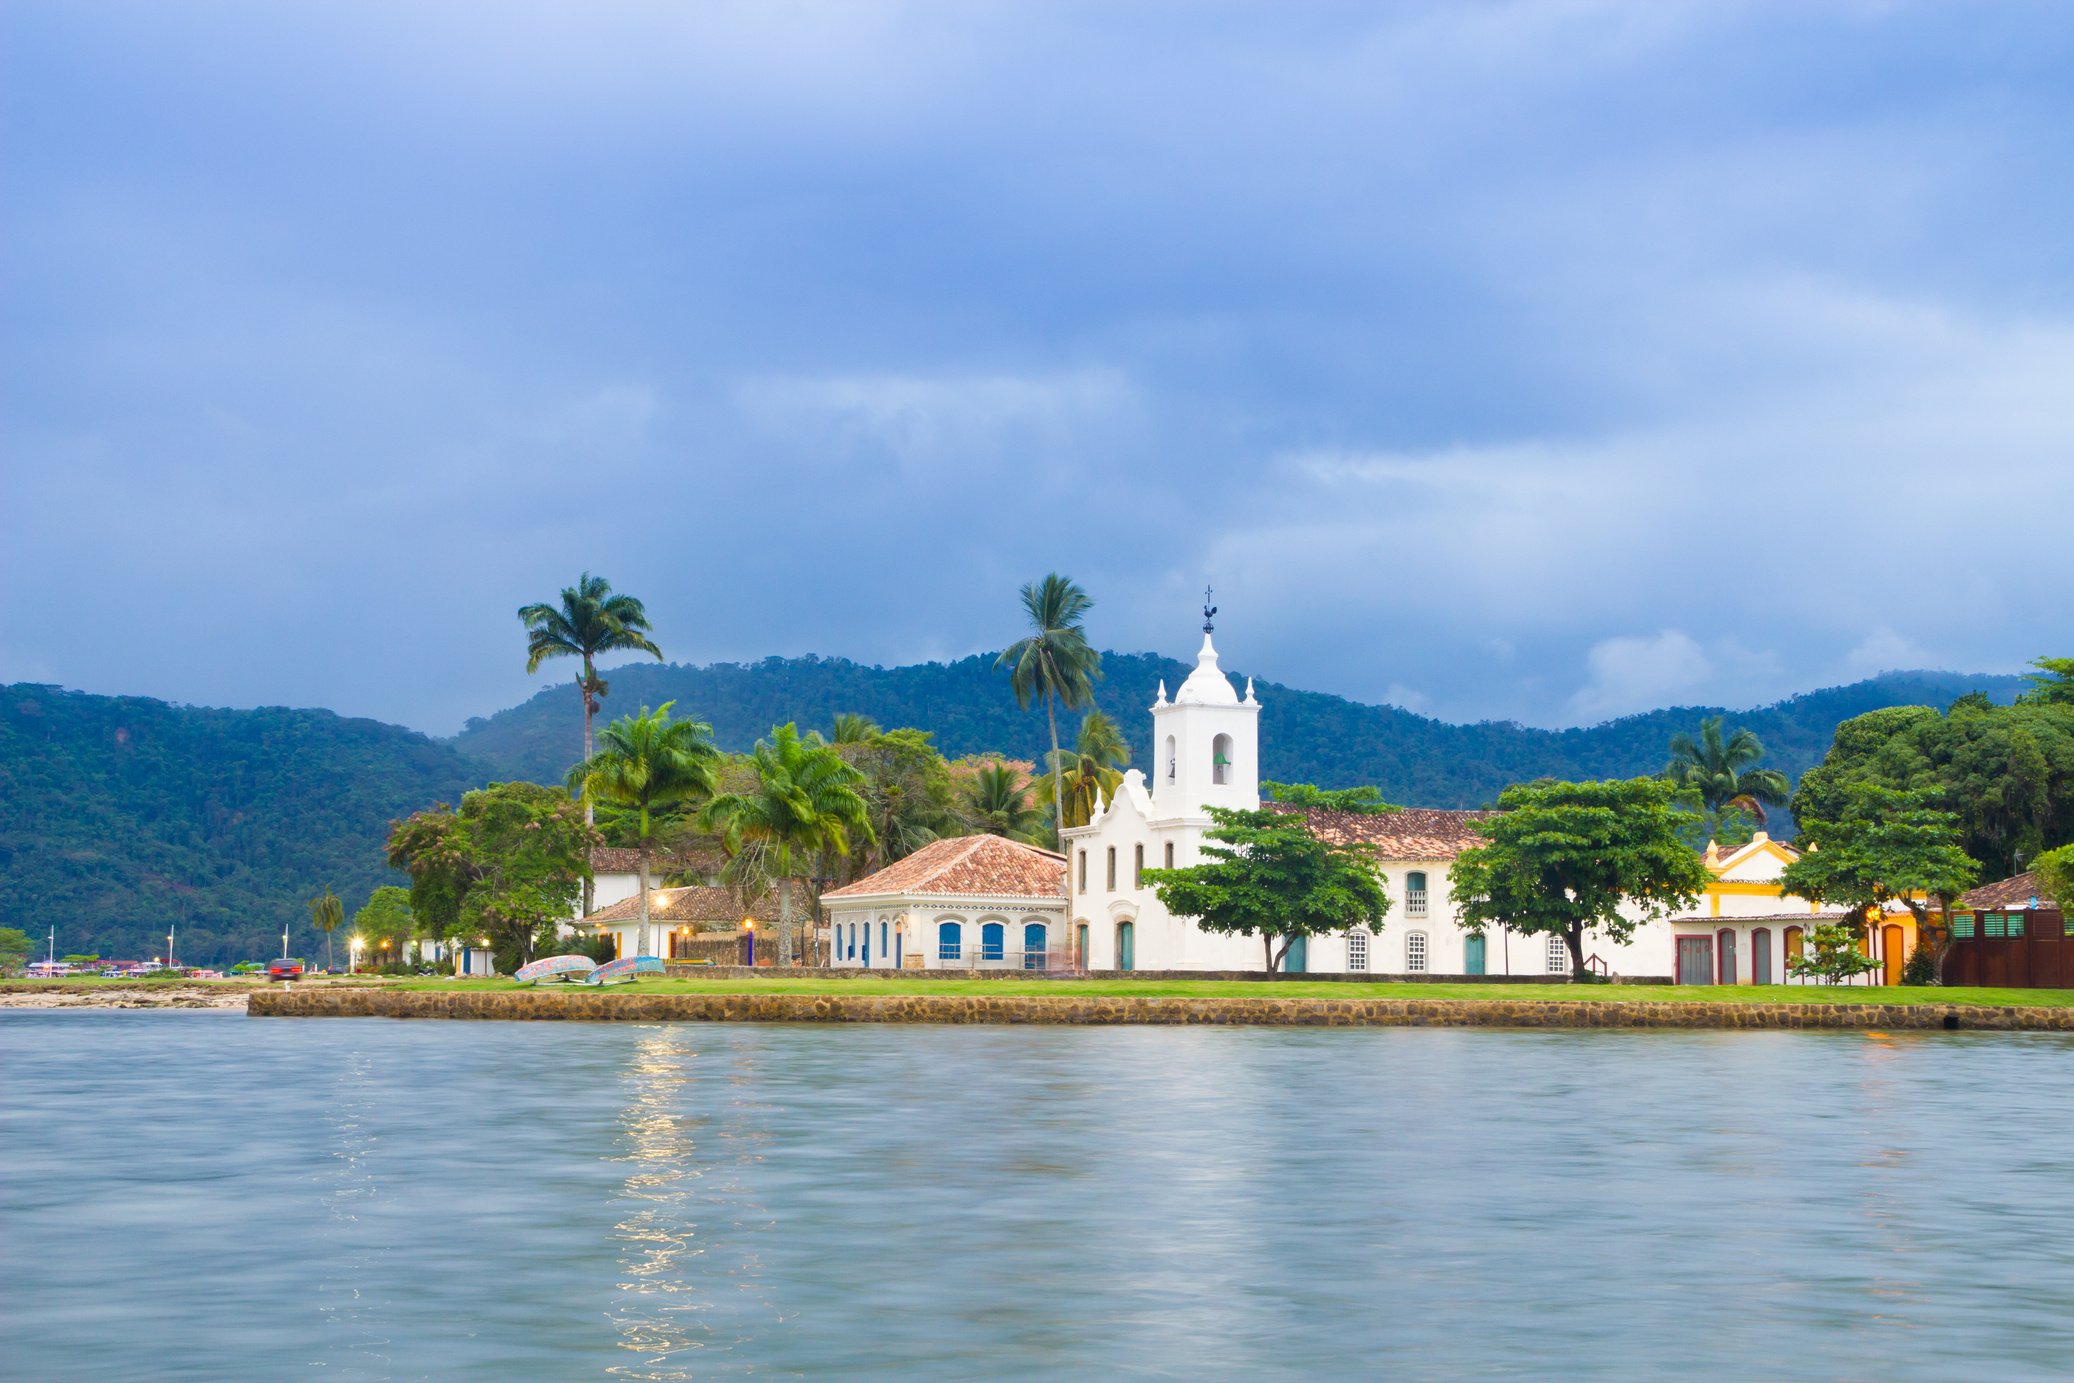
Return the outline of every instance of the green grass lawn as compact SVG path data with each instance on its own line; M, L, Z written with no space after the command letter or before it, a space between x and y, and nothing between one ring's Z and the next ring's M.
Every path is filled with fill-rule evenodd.
M1833 986L1720 986L1414 984L1283 981L959 979L900 976L848 979L775 976L755 979L648 979L604 991L665 994L784 993L815 995L906 994L1193 997L1377 998L1514 1000L1580 1002L1619 1001L1682 1002L1800 1002L2015 1006L2074 1006L2074 990ZM510 979L467 980L435 977L379 981L400 988L449 991L492 991L522 988ZM589 993L583 986L548 984L539 989L568 988Z

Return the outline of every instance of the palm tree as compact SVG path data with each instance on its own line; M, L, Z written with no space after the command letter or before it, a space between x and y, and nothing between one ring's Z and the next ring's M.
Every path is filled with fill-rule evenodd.
M868 716L852 713L837 713L834 718L832 735L829 742L836 744L867 744L880 733L880 727Z
M1092 682L1101 676L1100 654L1088 645L1081 622L1094 603L1071 579L1054 573L1021 588L1020 596L1032 632L1000 653L995 666L1009 668L1016 701L1025 710L1039 697L1045 702L1050 735L1054 797L1054 818L1060 832L1064 830L1063 777L1057 728L1057 707L1076 709L1093 700Z
M342 901L327 887L323 894L309 900L307 904L314 926L324 934L326 943L326 971L331 970L333 961L332 935L344 920Z
M595 800L609 801L627 809L636 835L640 917L636 954L650 955L649 867L658 811L675 804L711 800L718 789L721 756L708 725L690 720L671 720L672 701L651 711L644 706L637 715L623 717L604 727L602 748L569 772L570 792L581 794L588 805Z
M517 613L528 632L528 673L533 674L545 659L562 656L579 656L584 664L578 679L584 706L583 759L589 761L594 756L593 719L609 686L596 670L595 658L602 653L625 650L643 652L662 660L660 649L646 636L652 630L641 601L631 595L613 595L608 581L584 572L576 586L562 590L559 607L538 603L522 607Z
M980 766L966 783L964 792L966 812L982 832L1028 843L1039 843L1045 815L1030 802L1022 774L1006 763L996 762Z
M1129 763L1129 749L1115 723L1100 710L1091 710L1083 721L1075 748L1064 755L1065 765L1063 775L1066 826L1081 826L1090 822L1099 799L1113 800L1122 779L1122 768Z
M778 962L792 963L792 888L800 866L828 853L847 857L853 837L867 843L873 838L865 801L858 789L864 775L818 736L802 737L793 723L775 727L769 737L758 741L751 754L754 783L745 791L719 794L709 802L702 816L703 825L720 832L729 859L728 880L750 892L767 880L779 893Z
M1696 791L1710 816L1717 822L1724 809L1737 806L1751 813L1760 828L1766 823L1766 808L1785 804L1792 788L1785 774L1773 769L1754 767L1766 753L1758 735L1744 727L1723 738L1721 717L1703 718L1698 742L1681 731L1670 739L1670 759L1663 776L1681 788Z

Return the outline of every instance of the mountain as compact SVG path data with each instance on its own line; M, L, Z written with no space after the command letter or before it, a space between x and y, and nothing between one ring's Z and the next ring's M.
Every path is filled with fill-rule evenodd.
M56 924L58 950L134 959L163 954L168 923L177 927L176 955L187 962L210 963L278 955L285 923L295 955L322 956L322 939L311 926L304 901L330 886L353 912L376 885L403 881L386 867L383 851L388 821L489 781L489 771L448 745L406 729L320 710L194 708L141 698L94 696L36 684L0 686L0 923L29 933L40 957L47 928Z
M1703 716L1721 714L1761 736L1770 763L1793 777L1822 759L1838 722L1871 710L1910 703L1942 707L1972 689L2006 703L2028 685L2021 677L1928 672L1894 672L1749 710L1692 706L1653 711L1585 728L1549 730L1498 722L1457 725L1396 709L1260 681L1263 777L1331 786L1376 785L1399 804L1442 807L1486 806L1505 785L1539 776L1584 777L1629 776L1660 770L1671 734L1695 729ZM677 713L708 721L722 747L740 751L783 720L826 729L838 711L863 713L887 727L911 725L932 730L946 755L994 751L1037 760L1048 747L1043 712L1018 710L989 654L950 662L883 668L830 658L770 658L754 664L634 664L611 671L606 717L674 699ZM573 684L561 684L492 717L472 721L452 743L502 776L556 782L580 753L581 707ZM1146 714L1157 682L1176 688L1192 666L1152 655L1107 653L1096 700L1131 740L1138 766L1147 769ZM1061 742L1070 740L1076 720L1061 723Z

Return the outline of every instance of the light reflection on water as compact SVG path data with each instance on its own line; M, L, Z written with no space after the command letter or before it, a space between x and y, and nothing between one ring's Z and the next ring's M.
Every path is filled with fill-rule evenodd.
M12 1378L577 1378L698 1379L759 1375L898 1379L1403 1377L2052 1378L2074 1371L2074 1040L1958 1035L817 1027L250 1020L215 1013L13 1013L0 1025L0 1373Z

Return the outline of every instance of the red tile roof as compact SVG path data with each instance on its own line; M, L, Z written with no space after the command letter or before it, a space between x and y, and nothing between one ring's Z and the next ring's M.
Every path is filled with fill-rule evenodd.
M1469 847L1483 843L1483 838L1470 829L1474 822L1498 815L1496 811L1410 808L1379 814L1285 807L1280 810L1302 810L1314 834L1337 844L1365 843L1373 847L1380 858L1395 860L1451 860Z
M1975 909L2003 909L2028 907L2032 898L2037 897L2041 907L2049 908L2057 906L2035 872L2028 871L2004 880L1980 886L1960 896L1958 903Z
M725 861L717 850L669 851L651 850L649 866L651 881L675 873L692 872L706 875L716 872ZM638 866L638 851L632 848L612 847L598 847L591 851L591 866L594 875L612 873L635 874Z
M1057 853L996 836L984 834L941 839L862 879L823 894L824 900L895 894L907 895L1064 898L1066 859Z
M1711 929L1717 925L1748 924L1827 925L1845 920L1850 914L1840 910L1809 912L1803 911L1750 915L1732 915L1686 914L1665 919L1670 923L1681 925L1690 924L1705 924Z
M650 913L652 921L679 925L705 923L733 925L748 917L775 922L778 910L775 897L767 895L745 907L732 889L712 886L687 887L650 890ZM590 926L638 921L640 906L638 894L588 914L582 921ZM808 910L801 906L802 915Z

